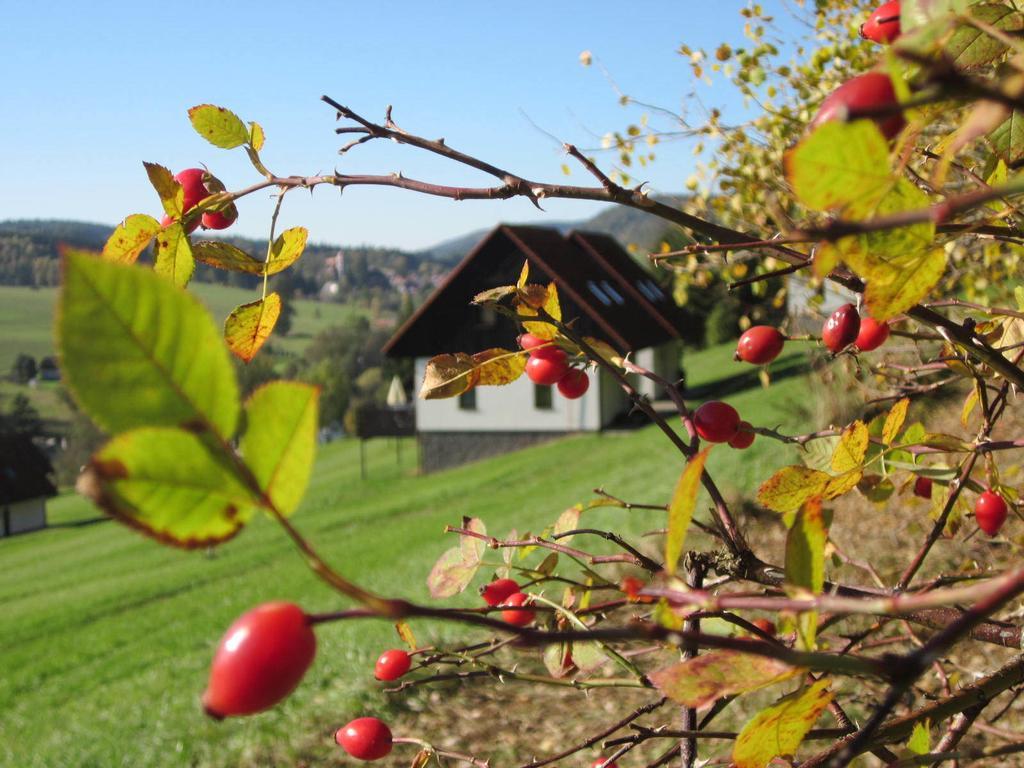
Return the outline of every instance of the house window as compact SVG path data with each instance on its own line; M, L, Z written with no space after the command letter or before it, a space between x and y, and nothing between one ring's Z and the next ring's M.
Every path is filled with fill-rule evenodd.
M459 395L458 406L460 410L476 410L477 406L476 395L476 389L473 388Z
M550 410L553 408L552 387L544 385L534 384L534 408L538 410Z
M605 306L610 306L612 302L606 293L600 288L596 282L592 280L588 280L586 284L591 293Z
M617 304L622 305L625 303L624 299L618 291L606 280L602 280L600 284L606 295L610 296L613 301Z

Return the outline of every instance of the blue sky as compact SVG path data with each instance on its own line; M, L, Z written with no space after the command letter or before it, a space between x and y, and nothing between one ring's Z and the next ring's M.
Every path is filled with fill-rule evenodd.
M258 180L243 153L214 149L192 131L185 112L193 104L215 102L265 126L265 161L278 174L329 172L402 173L413 177L453 184L489 183L487 178L411 149L376 142L357 149L339 163L332 111L317 100L323 92L375 120L392 103L396 120L407 130L431 137L444 136L449 144L536 180L564 180L560 167L567 160L548 133L581 146L598 146L600 133L621 128L641 112L619 106L613 89L597 67L580 65L579 52L589 49L626 92L638 98L676 108L693 83L688 64L676 51L680 43L710 47L724 40L740 43L742 0L654 2L322 2L98 2L87 5L62 1L6 4L0 26L0 55L6 75L0 99L0 218L72 218L113 224L133 211L156 213L159 206L142 170L143 159L176 169L205 163L232 189ZM308 226L315 241L417 248L497 222L589 217L600 205L551 200L543 215L524 201L454 203L398 190L351 188L342 197L327 188L287 198L281 224ZM693 168L690 147L661 145L658 162L642 174L657 191L680 191ZM270 199L265 194L242 201L239 233L264 237L269 225ZM591 183L575 166L569 181Z

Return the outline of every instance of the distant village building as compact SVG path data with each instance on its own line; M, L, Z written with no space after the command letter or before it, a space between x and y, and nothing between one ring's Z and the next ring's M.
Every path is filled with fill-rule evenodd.
M486 289L515 283L525 260L530 264L531 283L557 283L564 321L572 320L577 331L604 341L639 364L672 381L679 377L680 328L686 320L670 296L612 237L573 231L566 235L549 228L500 225L484 237L383 347L389 357L414 358L416 382L422 381L427 360L437 354L460 351L470 353L493 347L516 348L518 329L513 322L471 302L474 295ZM631 406L620 386L604 371L594 374L588 392L578 400L563 399L550 387L537 386L524 376L506 387L477 387L458 398L415 402L415 427L420 445L421 470L428 472L515 449L568 433L602 431L624 416ZM653 398L656 393L652 381L635 380L636 388Z
M47 456L26 436L0 436L0 538L47 527L46 500L56 495L56 488L52 481L53 468Z

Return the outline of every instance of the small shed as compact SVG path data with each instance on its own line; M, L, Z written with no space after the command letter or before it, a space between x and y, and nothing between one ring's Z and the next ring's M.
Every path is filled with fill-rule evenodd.
M422 380L428 359L440 353L477 351L493 347L516 348L517 326L490 309L471 304L472 296L488 288L515 283L524 262L529 262L532 282L557 284L563 315L580 334L598 337L643 366L672 381L680 375L681 327L685 317L666 290L611 237L605 235L574 231L565 235L553 228L500 225L483 238L384 346L385 355L414 359L416 380ZM569 401L523 377L508 386L473 389L456 399L416 401L415 426L420 445L421 469L430 471L514 449L570 432L598 432L612 425L629 410L630 404L618 384L602 371L582 398ZM654 397L654 385L646 380L636 380L637 389Z
M46 501L58 493L52 479L54 470L46 454L27 436L0 436L0 528L0 538L44 528L47 524L46 511Z

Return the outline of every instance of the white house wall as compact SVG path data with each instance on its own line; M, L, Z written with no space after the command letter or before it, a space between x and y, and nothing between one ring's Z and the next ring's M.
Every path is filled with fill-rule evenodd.
M45 499L35 499L11 504L5 506L9 511L10 533L13 534L40 529L46 526Z
M534 384L524 376L511 384L499 387L485 386L476 388L476 407L472 409L459 409L459 398L432 400L418 400L416 404L416 427L419 432L561 432L596 431L601 428L602 397L601 392L606 389L600 377L591 376L591 388L578 400L567 400L553 390L552 397L552 409L537 409L534 404ZM417 358L415 362L415 374L417 383L423 381L427 358Z

